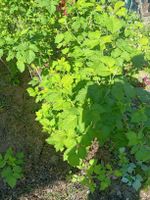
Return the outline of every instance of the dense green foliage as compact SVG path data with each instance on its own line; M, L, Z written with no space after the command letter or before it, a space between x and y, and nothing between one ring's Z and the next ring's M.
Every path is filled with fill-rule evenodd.
M56 5L58 4L58 0L44 1L37 0L35 1L30 0L28 1L22 0L18 2L13 0L7 1L9 0L0 1L0 28L1 32L0 43L0 56L5 55L7 62L12 61L14 59L16 62L18 68L22 73L25 69L25 65L31 68L30 64L34 61L38 66L42 67L43 63L48 61L53 53L52 50L53 48L54 38L52 37L53 33L57 27L55 24L54 18L50 16L56 11Z
M22 178L23 174L22 171L23 157L24 157L22 153L17 153L15 156L11 148L9 148L4 155L0 154L0 172L2 177L9 186L13 188L16 184L17 180Z
M73 180L82 182L84 184L89 186L92 191L96 188L96 183L98 179L102 190L109 186L113 178L121 177L122 181L134 187L135 189L139 189L142 181L148 180L150 170L148 167L150 160L150 123L149 119L150 115L150 107L148 103L150 98L150 94L143 89L137 87L138 81L136 78L139 70L149 66L150 54L149 38L146 37L143 32L143 27L134 14L128 15L123 2L114 0L105 2L105 0L98 2L94 0L79 0L74 4L68 1L67 8L67 15L62 15L57 9L58 1L51 0L23 1L18 2L5 0L0 2L0 21L1 37L0 42L2 59L11 60L16 61L18 68L22 73L27 65L32 76L31 86L28 90L31 96L36 97L36 102L41 102L41 108L37 113L37 120L43 125L43 130L49 133L48 143L53 145L57 151L63 152L64 158L69 164L81 170L80 174L74 176Z

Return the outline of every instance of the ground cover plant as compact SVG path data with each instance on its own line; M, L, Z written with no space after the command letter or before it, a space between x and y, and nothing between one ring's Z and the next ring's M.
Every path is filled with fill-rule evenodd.
M2 177L9 186L13 188L16 184L17 180L22 178L23 174L22 170L23 160L23 154L21 153L17 153L15 156L12 149L10 148L6 151L5 155L0 154L0 172Z
M10 72L13 73L18 70L22 72L27 68L31 75L30 87L28 89L29 94L35 98L37 103L40 103L41 107L37 113L37 120L42 124L43 130L49 134L47 142L55 147L56 151L62 152L64 159L72 166L79 169L79 172L72 177L73 181L78 181L89 187L92 192L98 187L101 191L105 189L111 184L111 179L119 179L138 190L143 183L149 184L150 142L150 120L149 122L150 110L149 101L150 97L148 89L149 83L149 77L145 75L141 78L141 82L137 79L139 71L144 69L149 70L150 54L149 38L143 31L143 26L135 14L129 14L124 6L124 2L115 0L111 1L79 0L77 2L67 1L66 3L56 0L18 1L6 1L0 1L0 28L1 32L0 41L0 48L1 60L7 65Z

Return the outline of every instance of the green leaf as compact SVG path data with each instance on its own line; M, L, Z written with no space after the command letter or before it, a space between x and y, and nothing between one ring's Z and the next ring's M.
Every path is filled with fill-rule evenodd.
M2 58L3 54L3 49L0 49L0 58Z
M113 96L118 100L120 100L124 98L124 94L123 85L121 83L117 83L115 84L114 84L111 91L112 95Z
M6 61L10 61L10 60L14 59L15 55L15 53L13 51L9 50L8 55L6 59Z
M121 17L125 17L127 14L127 9L124 7L123 7L117 11L116 14L117 16Z
M95 71L94 72L98 75L104 77L110 76L112 73L110 69L109 70L108 66L106 66L102 63L93 62L93 64L92 62L90 67L94 69Z
M62 81L64 88L69 89L70 88L72 83L73 83L73 79L72 76L68 75L64 75L62 79Z
M29 49L33 51L34 52L38 52L38 47L34 44L30 44L29 47Z
M113 135L112 134L112 139L114 143L114 146L118 149L122 147L125 147L128 143L128 141L124 132L119 131L117 132Z
M19 60L17 62L17 68L18 68L20 72L24 72L25 68L25 63L23 61Z
M12 158L14 158L13 152L12 148L8 148L4 157L4 161L5 159L6 161Z
M139 109L141 110L138 110L132 114L131 122L136 123L144 122L147 121L147 117L144 110L143 109Z
M122 175L122 174L121 170L115 170L114 172L114 176L119 177L123 176Z
M1 173L2 176L9 185L9 186L13 188L16 184L16 180L17 181L15 177L13 175L13 170L9 167L7 167L3 169Z
M0 47L2 47L5 43L4 39L0 38Z
M149 41L149 39L145 36L146 37L142 37L139 41L140 44L143 45L148 45Z
M75 152L73 153L71 152L68 157L68 161L71 166L78 166L79 164L79 160L80 162L79 157Z
M110 17L109 22L108 20L107 26L108 30L112 33L116 33L116 32L120 31L120 30L125 24L123 20L121 20L114 16L115 17Z
M111 67L115 65L115 59L111 57L107 56L103 56L103 58L102 56L100 60L106 65L106 66Z
M62 42L62 41L64 38L64 34L61 33L59 34L55 37L55 43L57 43L57 44L61 42Z
M137 134L134 132L132 131L130 131L126 134L129 141L128 145L131 146L135 145L139 143L139 139Z
M32 88L28 88L27 91L28 92L30 96L35 97L36 95L36 93L34 89Z
M115 13L117 11L124 6L125 3L123 1L119 1L115 3L114 9Z
M18 166L14 166L13 168L13 172L19 175L22 171L22 167Z
M129 179L125 177L124 177L120 180L124 183L128 183L129 181Z
M107 126L103 125L100 129L100 131L98 131L97 135L98 141L99 141L101 145L105 144L106 141L110 138L111 132L111 128Z
M150 161L150 148L145 146L143 146L136 152L135 156L138 161L141 161L145 162Z
M124 85L124 89L125 93L128 98L132 98L135 97L136 93L136 89L130 84L129 83L125 83Z
M35 51L30 50L28 51L27 52L27 56L26 60L28 64L30 64L34 61L36 56L34 52Z
M78 150L78 156L83 159L85 159L87 152L86 151L86 147L80 147Z
M17 180L14 176L9 176L11 177L7 177L6 180L7 184L12 188L14 188L16 186Z
M61 113L60 117L59 124L60 129L66 130L66 131L70 130L74 130L76 128L77 124L77 114L76 116L73 109L69 109Z
M141 187L142 185L140 180L136 179L133 183L132 185L137 192Z
M108 189L108 187L111 183L111 182L109 178L106 178L105 180L101 182L100 187L101 190L105 190L107 187Z
M94 174L95 172L98 176L101 172L102 170L102 168L100 164L95 166L94 167Z

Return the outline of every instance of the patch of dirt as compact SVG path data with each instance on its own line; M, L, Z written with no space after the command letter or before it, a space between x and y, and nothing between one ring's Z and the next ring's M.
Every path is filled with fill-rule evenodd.
M150 200L150 187L146 188L148 189L144 189L140 191L140 200Z

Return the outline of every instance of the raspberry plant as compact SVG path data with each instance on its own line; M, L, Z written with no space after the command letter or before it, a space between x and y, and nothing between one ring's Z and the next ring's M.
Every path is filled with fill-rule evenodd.
M149 119L150 113L150 107L148 102L150 98L150 94L142 88L137 87L138 81L136 78L139 70L149 66L150 54L149 38L143 32L143 26L136 16L127 12L122 1L111 1L79 0L75 3L68 0L64 7L60 9L66 12L60 12L59 1L51 0L44 1L38 0L37 1L19 2L9 1L11 6L14 5L15 10L10 11L9 6L6 6L7 0L0 4L6 7L6 11L1 7L0 15L2 19L1 24L2 33L1 54L3 59L16 61L18 69L22 72L27 65L32 75L31 86L28 90L29 94L36 98L36 103L41 102L41 107L37 113L37 120L41 123L45 132L50 133L47 142L55 147L56 151L62 152L64 160L68 162L71 166L78 168L81 172L77 175L73 176L73 181L79 181L88 186L93 192L98 184L100 189L104 190L111 184L111 180L120 177L122 181L132 186L136 189L139 189L143 180L148 182L149 172L148 165L150 161L150 123ZM18 16L17 21L14 20L10 27L10 22L13 16ZM7 17L4 19L5 13L7 13ZM23 11L18 10L22 7Z

